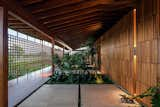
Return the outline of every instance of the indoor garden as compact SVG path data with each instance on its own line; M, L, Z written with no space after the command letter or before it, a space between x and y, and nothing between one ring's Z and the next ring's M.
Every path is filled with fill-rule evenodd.
M53 76L51 76L51 79L46 83L51 84L79 84L77 83L86 84L104 84L102 83L112 84L112 82L108 77L107 75L104 75L99 72L99 68L100 64L99 65L99 60L96 60L96 49L93 43L95 39L93 38L89 38L87 42L83 46L87 47L86 48L81 50L78 50L71 54L68 53L66 54L61 58L56 54L53 56L53 62L55 66L55 71Z

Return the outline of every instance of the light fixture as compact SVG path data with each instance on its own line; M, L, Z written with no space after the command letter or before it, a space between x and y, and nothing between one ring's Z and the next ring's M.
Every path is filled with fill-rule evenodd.
M136 47L133 47L133 55L136 56Z
M95 31L101 28L102 28L102 24L100 23L96 23L91 25L86 29L89 31Z

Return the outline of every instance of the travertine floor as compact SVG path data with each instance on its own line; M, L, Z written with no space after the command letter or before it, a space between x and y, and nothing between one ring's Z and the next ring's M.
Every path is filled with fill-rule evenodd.
M20 107L78 107L78 85L45 85L32 95L19 106ZM88 84L86 85L81 85L81 107L139 107L135 105L130 105L122 104L120 101L120 94L126 94L118 88L113 85L94 85Z

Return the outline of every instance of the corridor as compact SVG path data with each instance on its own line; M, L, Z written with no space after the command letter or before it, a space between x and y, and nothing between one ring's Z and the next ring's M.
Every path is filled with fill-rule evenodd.
M57 84L59 85L45 85L28 98L23 102L18 106L20 107L78 107L78 85L63 85ZM92 84L93 85L88 85L84 84L86 85L81 85L81 107L139 107L138 104L125 104L121 103L120 96L120 94L125 94L125 93L114 85L108 84L102 85L98 85Z

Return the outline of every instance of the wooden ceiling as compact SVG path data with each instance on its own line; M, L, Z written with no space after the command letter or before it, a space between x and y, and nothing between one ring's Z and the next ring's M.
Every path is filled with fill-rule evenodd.
M36 37L40 39L42 39L50 42L52 41L48 38L44 37L44 35L39 32L35 30L31 27L26 24L15 17L9 14L8 15L8 24L9 28L13 29L20 32L24 33L31 36Z
M112 27L112 25L116 23L122 16L130 11L135 5L135 0L11 0L17 3L32 16L34 17L34 19L49 31L57 38L63 41L67 44L74 49L79 48L83 42L84 43L90 36L99 36L108 29ZM32 29L24 24L19 22L9 15L9 26L12 28L25 32L29 33L33 33Z

